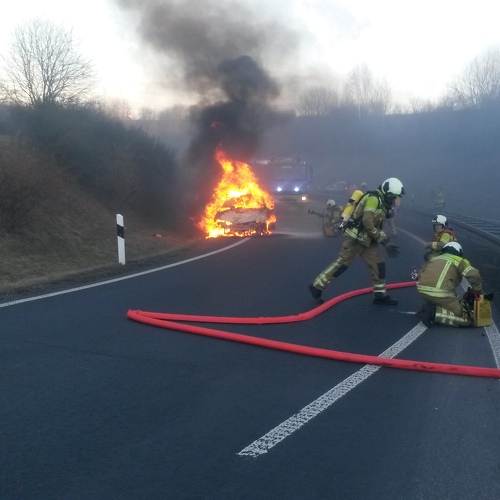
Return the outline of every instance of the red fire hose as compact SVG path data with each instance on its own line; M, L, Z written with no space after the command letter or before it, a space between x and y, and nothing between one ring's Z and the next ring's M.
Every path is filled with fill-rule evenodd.
M266 339L208 328L178 323L180 321L211 323L254 324L269 324L288 323L308 320L318 315L336 304L352 297L372 292L372 288L364 288L338 296L307 312L296 315L277 317L265 317L247 318L204 316L149 312L134 310L128 310L127 318L146 324L179 331L227 340L290 352L305 355L332 359L342 361L419 371L493 378L500 378L500 369L437 363L428 363L420 361L397 359L351 353L311 347ZM412 281L388 285L388 289L400 288L414 286L416 282Z

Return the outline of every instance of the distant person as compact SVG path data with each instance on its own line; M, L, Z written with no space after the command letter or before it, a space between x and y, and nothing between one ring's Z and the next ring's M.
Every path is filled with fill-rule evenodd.
M455 290L465 277L471 285L471 294L480 295L482 286L482 279L478 270L472 266L468 260L464 258L462 246L457 242L450 242L443 246L439 255L431 259L423 268L417 285L417 290L424 302L422 309L417 314L421 319L425 326L429 327L435 323L457 327L466 327L474 324L474 316L473 311L466 302L458 297ZM493 294L485 295L488 300L493 300Z
M438 215L432 219L434 234L432 241L425 243L424 248L430 250L424 255L424 259L427 261L432 257L440 254L444 246L448 243L458 241L453 231L448 225L448 219L443 215Z
M329 199L323 212L317 212L311 209L307 210L309 214L313 214L318 216L322 219L322 223L323 229L325 236L338 236L341 230L342 217L342 213L343 207L336 204L335 200Z
M326 235L333 234L331 235L336 235L340 232L341 214L341 210L340 208L333 199L329 199L324 210L322 215L323 219L324 231Z
M387 235L382 229L383 222L396 199L404 195L404 190L402 182L395 178L388 178L376 190L367 192L358 202L345 227L343 245L338 258L325 268L308 287L311 294L318 303L322 303L322 293L330 282L342 274L356 257L360 256L370 269L374 295L373 303L378 304L396 305L397 301L391 299L386 290L385 269L385 263L378 244L384 245L390 258L398 257L399 251L398 247L389 242Z
M444 191L442 187L440 187L432 193L434 206L435 209L438 210L445 208L446 204L445 195Z

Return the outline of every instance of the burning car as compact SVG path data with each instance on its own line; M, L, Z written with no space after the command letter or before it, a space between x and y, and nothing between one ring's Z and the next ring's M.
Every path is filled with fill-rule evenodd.
M211 201L207 204L202 218L197 226L206 232L208 238L223 236L243 236L270 234L276 222L276 217L274 213L274 198L259 186L258 180L248 164L237 160L230 159L222 149L218 148L215 156L222 169L222 177L213 192Z
M232 208L221 211L216 214L215 219L216 224L221 228L226 236L232 235L235 236L248 236L254 234L259 235L270 234L275 227L276 218L274 213L266 207L258 208Z

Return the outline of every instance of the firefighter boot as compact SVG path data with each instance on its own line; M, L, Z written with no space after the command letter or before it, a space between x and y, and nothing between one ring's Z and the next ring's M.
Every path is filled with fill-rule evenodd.
M315 300L318 304L322 304L324 302L322 298L321 299L322 292L323 291L317 288L312 284L311 283L308 287L309 290L311 294Z
M399 301L391 299L389 295L387 294L376 293L374 296L373 302L374 304L387 305L397 305Z
M421 320L424 325L428 328L430 328L434 322L435 318L436 309L436 305L428 302L424 302L420 311L416 314Z

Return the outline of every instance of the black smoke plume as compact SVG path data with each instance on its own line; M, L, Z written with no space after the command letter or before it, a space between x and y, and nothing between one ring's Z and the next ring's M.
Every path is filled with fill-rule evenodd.
M242 161L248 161L254 155L260 139L265 129L283 119L283 114L272 109L271 102L279 93L278 86L260 66L249 56L242 56L235 59L224 61L217 66L221 88L227 99L199 109L196 115L197 130L183 161L185 168L196 173L195 192L198 193L199 205L195 209L202 209L209 199L221 173L220 167L214 162L214 153L217 147L222 147L230 157Z
M199 97L200 104L193 106L191 115L194 122L194 136L182 160L182 188L176 190L189 194L189 212L194 216L201 213L221 175L220 167L214 161L215 149L220 145L235 159L247 161L252 157L266 128L276 125L291 115L277 111L273 105L279 94L279 85L263 67L262 60L269 67L279 66L296 48L298 37L289 29L272 22L260 19L258 13L251 12L243 3L229 0L116 0L118 4L132 14L142 41L153 55L157 75L164 83L166 89L175 85L196 93Z

